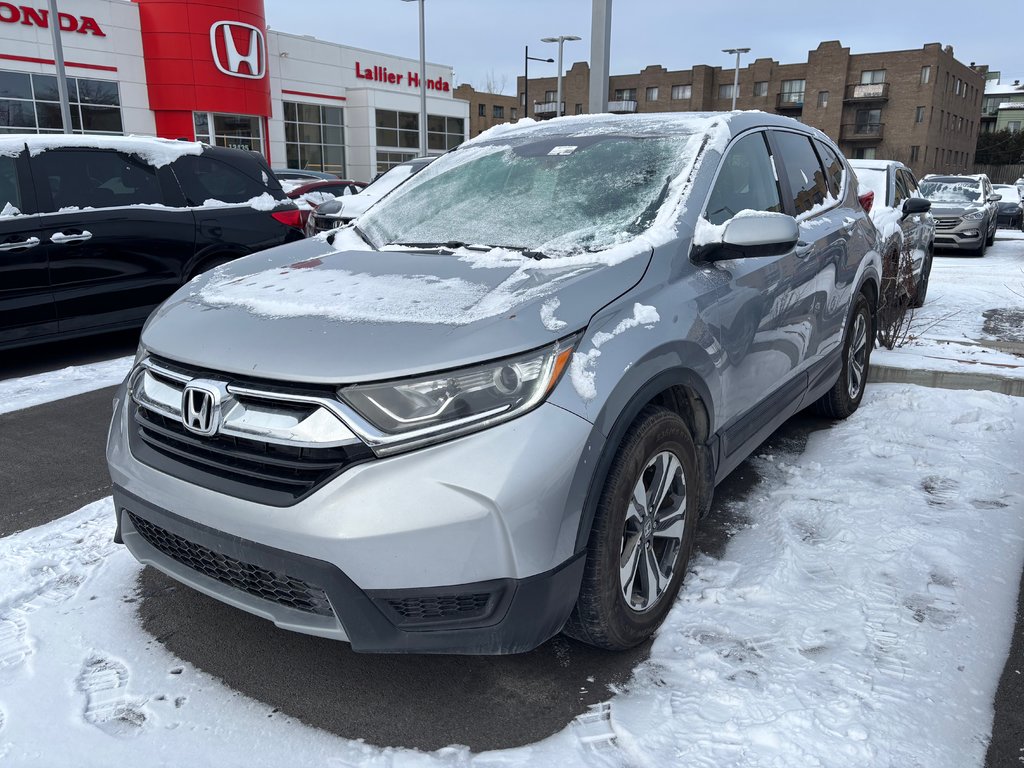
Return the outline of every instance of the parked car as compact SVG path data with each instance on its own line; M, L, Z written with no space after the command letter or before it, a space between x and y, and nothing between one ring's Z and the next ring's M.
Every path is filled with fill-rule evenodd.
M368 185L364 182L336 179L338 180L319 180L301 184L286 191L288 197L294 200L302 200L314 209L323 203L338 197L356 195Z
M145 327L134 369L117 393L107 449L117 520L117 537L136 558L209 595L293 630L348 641L356 651L508 653L530 650L561 630L592 645L620 650L648 639L670 610L685 575L699 516L709 511L714 487L788 417L811 404L834 419L850 416L862 401L869 366L881 269L874 228L859 199L855 178L832 140L795 120L756 112L720 114L589 115L518 127L466 142L386 197L354 225L227 266L192 283L165 303Z
M265 160L251 153L187 142L131 137L32 135L0 135L0 344L0 348L141 325L152 309L185 282L206 269L256 251L296 240L303 237L304 215L286 198Z
M1024 202L1017 186L1013 185L998 185L993 185L993 191L1001 198L997 204L998 216L998 226L1007 228L1024 230Z
M906 294L914 307L921 307L925 302L933 257L935 232L935 222L930 212L931 202L921 197L917 182L911 170L899 161L854 159L849 161L857 176L861 189L872 193L872 203L869 212L881 239L879 251L882 255L884 280L892 280L895 289Z
M921 195L932 202L931 212L935 219L935 246L963 250L977 256L983 256L988 245L992 245L997 227L997 210L995 205L998 200L986 175L940 175L930 174L923 179L920 186Z
M307 235L330 230L349 223L386 195L424 169L435 158L431 157L423 157L398 164L377 177L358 194L338 198L333 201L326 201L318 206L315 214L311 215L307 227Z
M314 181L327 181L340 179L337 175L329 172L303 169L283 168L274 169L274 173L286 193L291 191L295 188Z

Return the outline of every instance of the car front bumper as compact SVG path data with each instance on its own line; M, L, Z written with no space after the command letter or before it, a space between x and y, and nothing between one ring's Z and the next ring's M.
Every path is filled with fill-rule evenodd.
M221 601L264 617L282 628L349 641L357 652L512 653L532 649L558 632L573 608L585 563L575 547L583 499L571 498L572 480L593 425L550 403L512 421L447 443L355 465L290 507L267 506L204 488L164 473L139 461L130 451L131 405L121 400L115 410L107 446L120 538L137 559Z
M988 236L989 220L964 220L959 217L941 217L936 217L936 225L934 242L935 248L971 250L977 250Z

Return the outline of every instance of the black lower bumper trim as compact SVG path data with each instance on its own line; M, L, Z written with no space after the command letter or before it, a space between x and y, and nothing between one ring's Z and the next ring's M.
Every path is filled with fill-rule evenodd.
M532 650L559 632L570 614L579 592L585 561L583 552L548 572L523 579L503 579L441 587L395 590L363 591L339 569L328 562L281 550L217 531L153 505L115 485L113 494L120 532L122 515L129 514L219 556L318 585L326 594L355 651L385 653L508 654ZM224 590L236 589L225 583Z

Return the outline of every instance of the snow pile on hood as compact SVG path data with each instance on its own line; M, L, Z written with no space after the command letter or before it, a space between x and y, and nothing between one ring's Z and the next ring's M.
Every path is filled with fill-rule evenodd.
M611 332L596 332L591 339L592 348L586 352L574 352L570 365L569 373L574 389L585 400L589 401L596 397L596 372L592 368L601 354L600 347L629 329L642 325L649 329L661 319L657 310L652 306L635 303L633 309L633 315L620 321Z
M0 155L17 156L27 144L31 157L51 149L76 148L89 148L110 149L139 157L144 162L157 168L164 166L186 155L200 155L204 146L199 143L137 136L133 135L125 137L84 135L22 135L6 137L0 137Z

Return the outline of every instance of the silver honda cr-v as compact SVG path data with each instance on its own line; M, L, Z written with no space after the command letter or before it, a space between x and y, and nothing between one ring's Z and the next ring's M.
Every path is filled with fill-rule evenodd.
M508 653L531 649L561 630L596 646L625 649L650 636L670 609L684 576L699 517L709 509L714 486L790 415L811 404L840 419L857 409L865 388L880 270L875 231L860 205L850 168L828 137L793 120L756 113L579 117L495 128L437 160L349 227L235 261L193 280L157 310L146 325L135 366L117 396L107 450L118 520L118 537L136 558L207 594L293 630L346 640L358 651Z

